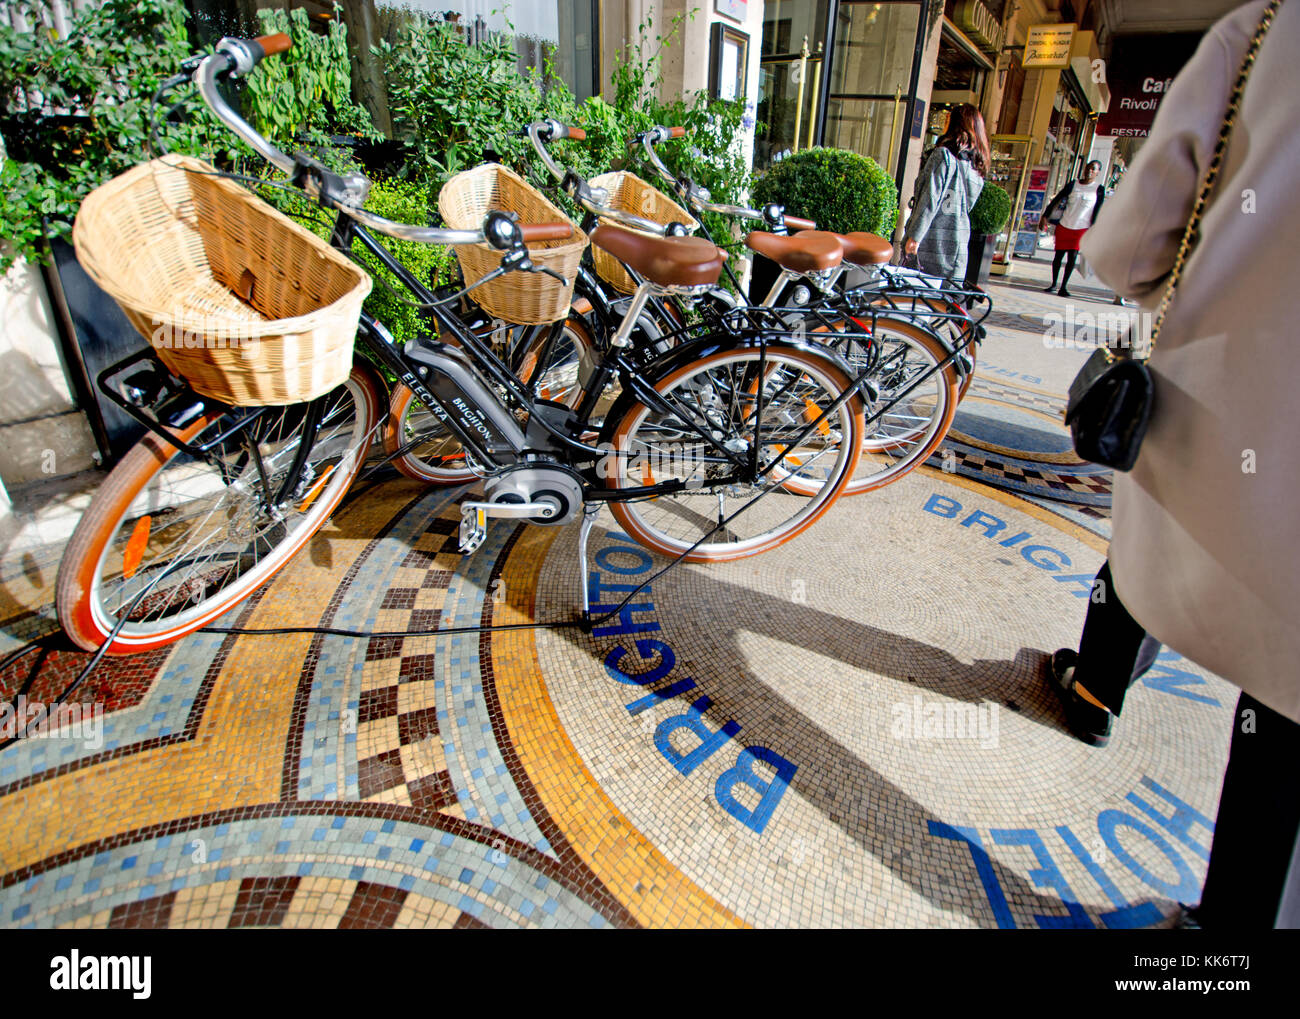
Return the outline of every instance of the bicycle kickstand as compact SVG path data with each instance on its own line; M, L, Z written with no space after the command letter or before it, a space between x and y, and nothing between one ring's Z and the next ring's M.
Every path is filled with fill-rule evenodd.
M589 573L588 560L588 539L600 510L599 504L592 503L584 506L581 528L579 536L578 553L580 564L580 581L582 610L579 626L583 632L590 634L593 628L590 610L588 577Z

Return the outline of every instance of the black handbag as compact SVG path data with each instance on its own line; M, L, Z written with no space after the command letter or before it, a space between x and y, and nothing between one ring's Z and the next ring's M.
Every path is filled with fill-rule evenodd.
M1198 238L1201 216L1215 184L1249 74L1264 36L1282 0L1272 0L1265 9L1245 57L1229 102L1216 148L1186 228L1147 346L1147 359L1132 356L1133 335L1124 342L1120 350L1101 347L1089 357L1070 386L1064 422L1070 427L1075 451L1082 459L1121 471L1129 471L1135 464L1155 406L1155 383L1147 363L1190 252Z
M1057 200L1053 200L1049 209L1046 219L1048 223L1055 225L1059 225L1064 213L1066 203L1070 192L1073 186L1073 180L1066 185L1066 186L1058 195Z
M1133 467L1149 423L1154 403L1154 381L1145 361L1119 355L1107 348L1099 348L1087 360L1070 386L1066 422L1070 426L1075 451L1082 459L1121 471L1128 471Z

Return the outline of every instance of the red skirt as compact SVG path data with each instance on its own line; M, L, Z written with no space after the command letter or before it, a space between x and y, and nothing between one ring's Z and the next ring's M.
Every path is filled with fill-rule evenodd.
M1079 250L1081 240L1088 228L1072 229L1057 225L1054 232L1055 242L1054 249L1058 251L1067 250Z

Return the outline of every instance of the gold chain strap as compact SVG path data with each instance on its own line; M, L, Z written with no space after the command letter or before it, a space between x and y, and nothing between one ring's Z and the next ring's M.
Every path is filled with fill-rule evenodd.
M1148 356L1153 349L1185 264L1191 250L1199 239L1200 220L1210 194L1216 182L1227 145L1237 116L1248 77L1255 61L1264 36L1271 25L1283 0L1271 0L1262 15L1244 59L1230 98L1214 153L1182 239L1168 283L1159 307L1148 346Z

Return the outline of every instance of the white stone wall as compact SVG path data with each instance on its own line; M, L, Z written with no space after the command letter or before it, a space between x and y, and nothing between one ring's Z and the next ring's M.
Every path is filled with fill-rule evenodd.
M0 481L10 489L31 481L88 469L94 464L95 445L92 434L70 391L57 344L53 314L39 270L20 260L0 281Z

